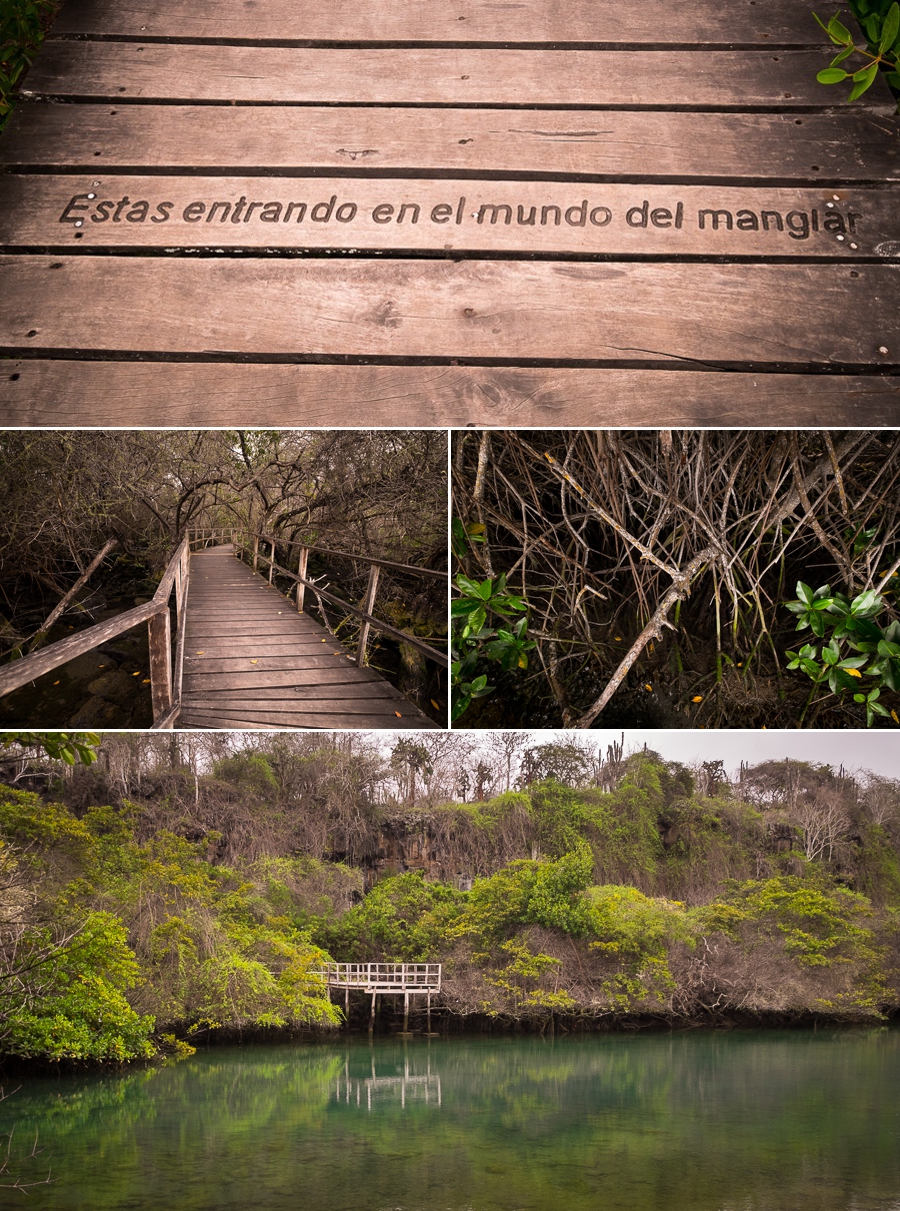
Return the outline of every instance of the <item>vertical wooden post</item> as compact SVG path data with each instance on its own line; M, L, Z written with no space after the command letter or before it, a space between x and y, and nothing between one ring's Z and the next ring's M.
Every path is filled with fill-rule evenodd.
M269 569L269 583L272 584L273 580L274 570L276 555L276 546L274 541L271 541L271 559Z
M168 606L149 619L148 626L150 674L153 717L154 721L169 710L172 704L171 661L171 630Z
M431 993L429 989L427 996L427 1032L430 1037L431 1034Z
M306 579L307 571L307 564L309 551L307 547L301 547L299 552L297 575ZM302 613L304 609L305 585L298 581L296 590L297 606L298 613Z
M375 1015L376 997L377 993L373 988L370 1013L369 1026L369 1034L371 1035L374 1029Z
M349 1020L349 985L345 989L345 1019Z
M253 548L252 569L255 573L258 569L259 535L254 535Z
M372 614L378 584L380 568L376 565L371 565L367 589L362 608L367 613ZM370 626L369 621L363 620L361 624L358 643L356 662L358 667L364 667Z
M408 1034L409 1004L409 997L410 995L408 989L404 993L404 1012L403 1033Z

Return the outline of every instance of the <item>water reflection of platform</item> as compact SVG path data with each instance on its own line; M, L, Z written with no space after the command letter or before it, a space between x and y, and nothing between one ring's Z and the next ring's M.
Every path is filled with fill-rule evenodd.
M364 1078L350 1077L349 1065L345 1065L345 1074L335 1082L335 1098L337 1102L360 1107L365 1103L368 1113L372 1110L374 1102L389 1103L399 1101L404 1110L408 1101L441 1107L441 1082L439 1074L431 1073L430 1062L425 1073L411 1073L409 1061L405 1060L403 1073L389 1076L377 1076L374 1057L371 1064L371 1075Z

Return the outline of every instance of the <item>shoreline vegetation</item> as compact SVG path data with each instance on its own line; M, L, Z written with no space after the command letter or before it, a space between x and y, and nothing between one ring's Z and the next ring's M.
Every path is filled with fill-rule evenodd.
M0 809L0 1059L18 1065L118 1064L191 1054L198 1043L309 1035L361 1026L369 1001L351 999L349 1023L314 973L325 961L442 962L444 978L435 1019L441 1031L573 1031L754 1025L885 1024L900 1009L900 781L788 760L745 766L731 779L716 761L688 768L648 750L625 754L623 744L595 752L585 743L533 744L527 733L499 733L492 752L461 736L278 735L270 737L106 735L94 765L74 767L14 746L3 754ZM391 1030L399 1019L383 997L376 1029Z

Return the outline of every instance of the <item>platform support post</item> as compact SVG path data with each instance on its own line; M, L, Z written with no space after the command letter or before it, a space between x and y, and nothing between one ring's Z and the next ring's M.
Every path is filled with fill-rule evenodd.
M431 994L430 990L427 994L427 1031L430 1036L431 1033Z
M252 555L252 570L257 573L258 569L259 535L254 536Z
M269 571L269 584L273 583L274 570L276 557L276 545L273 539L271 542L271 555Z
M369 570L369 576L367 589L362 608L366 614L371 614L373 609L377 591L380 569L377 565L372 565ZM368 620L362 620L360 628L357 651L356 663L358 667L364 667L366 659L366 653L370 627Z
M377 993L373 990L372 995L369 1024L369 1034L371 1035L374 1029L375 1015L376 999Z
M299 577L306 578L307 572L307 564L309 551L307 547L301 547L298 560L298 566L297 573ZM304 607L305 585L298 580L296 591L297 609L298 613L303 613Z
M408 1033L409 1003L409 993L407 990L404 994L404 1013L403 1032L404 1034Z

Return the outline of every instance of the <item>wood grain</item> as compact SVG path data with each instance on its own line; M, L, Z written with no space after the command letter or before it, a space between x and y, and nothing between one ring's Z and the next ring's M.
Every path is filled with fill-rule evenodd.
M821 50L583 51L469 49L289 49L276 47L48 41L28 77L26 95L121 101L336 103L394 105L471 105L633 107L799 108L832 106L832 90L816 81L816 72L826 63ZM895 112L886 88L869 90L861 107Z
M60 167L101 177L115 168L193 169L222 168L266 174L337 169L359 173L490 173L665 179L765 180L788 183L900 181L900 119L844 107L822 114L740 113L730 114L609 111L475 110L437 109L426 112L397 108L154 106L21 104L13 114L0 145L0 161L10 167Z
M522 358L624 363L690 361L788 369L797 365L871 366L887 370L900 365L895 318L900 308L900 265L876 265L662 264L522 262L315 261L161 260L150 258L20 256L0 262L0 348L4 352L59 350L218 353L233 359L244 354L328 355L459 358ZM154 299L153 324L147 324L147 299Z
M498 252L521 255L708 256L900 258L900 209L895 192L882 187L796 189L713 186L596 185L458 180L393 181L328 178L288 178L280 179L154 176L76 176L42 175L0 176L0 244L9 247L208 249L246 248Z
M58 18L54 32L111 36L231 39L251 41L436 42L538 43L767 44L817 45L822 39L805 5L737 0L728 6L679 0L672 4L650 3L635 5L619 0L599 8L594 0L518 0L510 5L487 0L467 0L451 5L441 0L384 0L376 5L364 5L355 0L336 0L328 5L305 0L255 0L250 4L221 4L191 0L70 0Z
M334 425L391 426L399 423L427 427L478 425L504 427L582 426L589 427L900 427L900 378L791 374L724 373L666 369L652 370L511 367L258 365L206 363L159 364L35 359L9 361L0 372L0 424L10 427L152 425L164 418L168 426L311 426Z

